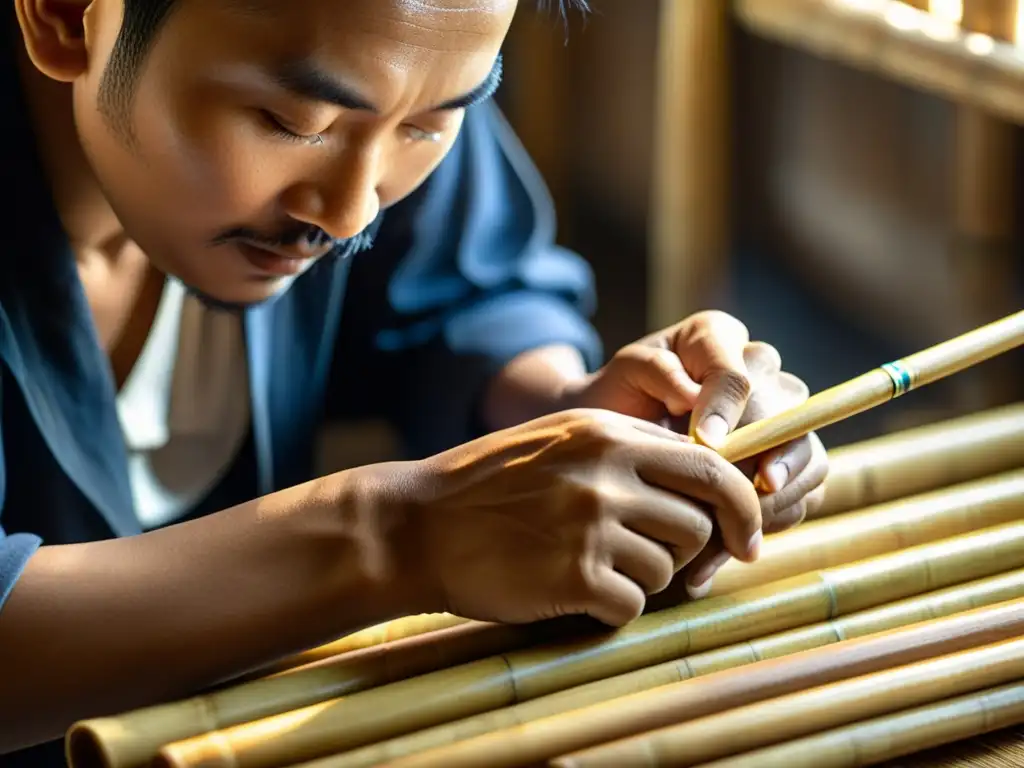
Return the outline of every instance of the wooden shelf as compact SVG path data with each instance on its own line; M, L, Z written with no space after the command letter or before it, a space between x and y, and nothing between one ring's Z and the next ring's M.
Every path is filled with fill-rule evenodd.
M733 0L735 17L740 24L754 34L826 58L830 58L960 103L979 107L1003 119L1024 125L1024 49L982 34L968 32L955 23L895 0Z

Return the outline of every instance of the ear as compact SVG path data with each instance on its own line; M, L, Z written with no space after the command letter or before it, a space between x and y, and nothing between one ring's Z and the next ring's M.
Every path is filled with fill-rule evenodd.
M43 74L57 81L70 82L81 76L88 69L88 51L86 43L86 15L93 0L15 0L16 11L28 54L35 67Z

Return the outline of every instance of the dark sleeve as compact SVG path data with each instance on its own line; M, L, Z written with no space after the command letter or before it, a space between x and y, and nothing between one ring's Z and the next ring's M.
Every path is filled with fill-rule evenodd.
M36 536L25 534L7 535L2 526L2 515L6 492L6 476L3 445L2 418L0 421L0 610L1 610L30 558L41 545L41 540ZM2 402L3 390L3 377L0 371L0 402Z
M417 191L386 212L372 250L355 257L335 363L334 406L349 414L380 415L396 426L413 456L429 455L480 435L479 406L488 381L518 354L543 346L561 344L577 347L592 370L601 364L601 342L587 319L594 307L593 274L584 259L554 244L555 216L547 188L498 108L488 103L468 110L461 133L448 156Z

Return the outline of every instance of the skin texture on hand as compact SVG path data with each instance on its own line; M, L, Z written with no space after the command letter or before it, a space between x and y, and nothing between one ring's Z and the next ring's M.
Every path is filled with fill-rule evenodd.
M794 407L807 399L809 393L803 381L783 370L779 352L769 344L750 341L748 330L739 320L719 311L698 313L669 328L653 334L620 350L603 368L587 378L567 384L562 396L566 407L603 408L656 423L685 434L698 434L703 442L712 447L737 428ZM828 466L827 455L819 438L813 433L737 465L759 490L764 534L776 533L799 524L823 499ZM710 579L730 555L717 533L706 548L686 569L691 595L700 596L710 590Z
M615 627L640 616L648 596L663 590L677 573L703 551L716 525L730 554L749 562L754 556L761 528L760 506L752 485L742 472L709 449L657 424L608 411L579 409L554 414L492 434L419 463L413 474L400 480L407 503L404 550L420 558L412 572L431 579L437 608L472 618L525 623L567 614L586 614Z

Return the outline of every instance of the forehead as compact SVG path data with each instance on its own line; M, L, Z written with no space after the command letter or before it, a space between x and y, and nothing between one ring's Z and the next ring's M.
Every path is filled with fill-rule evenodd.
M191 5L199 3L208 8L218 6L223 13L256 22L275 25L281 32L301 30L308 38L320 41L336 37L340 34L359 32L418 48L455 51L472 50L504 38L517 6L517 0L188 0Z
M245 80L261 68L279 69L295 62L310 62L319 70L342 80L385 110L414 111L430 103L441 103L479 85L492 67L515 13L517 0L180 0L166 32L175 41L168 47L154 52L153 68L175 73L169 80L224 82Z

